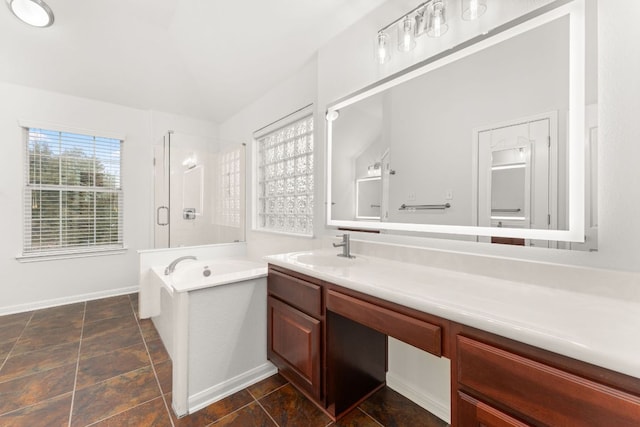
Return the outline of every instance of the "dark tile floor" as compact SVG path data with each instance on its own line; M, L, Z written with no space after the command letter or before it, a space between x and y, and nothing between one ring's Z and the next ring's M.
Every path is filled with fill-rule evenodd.
M334 426L447 426L442 421L387 387L378 392L336 424L278 374L179 420L171 413L171 361L151 321L137 319L137 295L133 294L0 317L0 426L26 426L30 427L77 426L137 426L281 426L319 427Z

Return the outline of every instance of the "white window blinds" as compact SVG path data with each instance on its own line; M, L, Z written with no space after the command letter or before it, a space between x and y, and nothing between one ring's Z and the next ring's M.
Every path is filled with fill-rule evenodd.
M33 128L27 128L24 198L24 237L23 252L25 256L43 254L63 254L123 248L123 219L121 177L121 140L73 133Z

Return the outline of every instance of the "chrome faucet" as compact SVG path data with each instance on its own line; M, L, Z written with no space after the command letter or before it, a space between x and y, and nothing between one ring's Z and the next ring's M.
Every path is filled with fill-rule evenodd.
M333 243L334 248L335 247L342 247L343 249L342 253L337 255L342 257L349 258L355 258L355 256L351 255L350 252L350 236L348 233L344 233L346 234L336 236L342 238L342 242L340 243Z
M187 259L196 260L198 259L194 256L184 256L176 259L171 262L165 269L164 273L165 275L169 275L174 272L175 269L178 263L184 260L189 260Z

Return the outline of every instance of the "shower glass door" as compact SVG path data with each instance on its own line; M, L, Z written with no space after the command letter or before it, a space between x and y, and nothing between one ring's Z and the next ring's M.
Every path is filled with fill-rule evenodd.
M244 241L245 221L244 209L245 187L244 176L245 148L244 144L221 144L214 140L180 133L168 132L154 149L154 248L179 247Z

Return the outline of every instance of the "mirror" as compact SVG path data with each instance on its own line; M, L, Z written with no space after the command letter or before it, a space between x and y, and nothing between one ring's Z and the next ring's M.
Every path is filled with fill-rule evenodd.
M352 228L439 233L500 243L502 238L517 238L518 244L556 247L555 241L580 242L585 237L585 128L598 126L585 121L586 111L596 109L597 97L594 37L586 36L585 3L581 0L540 9L434 57L329 106L327 127L328 157L328 225ZM373 180L370 173L380 173Z
M363 178L356 180L356 219L363 220L380 220L381 204L381 197L382 193L381 184L381 177L377 177Z

